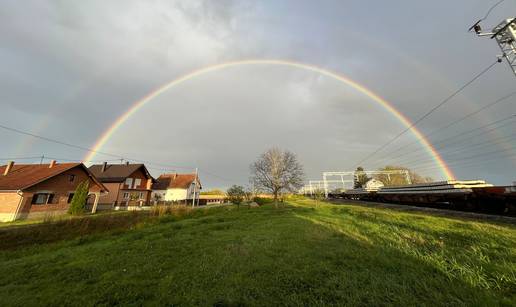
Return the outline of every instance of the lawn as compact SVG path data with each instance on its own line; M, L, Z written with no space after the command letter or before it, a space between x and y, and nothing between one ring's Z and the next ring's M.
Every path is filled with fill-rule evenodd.
M164 305L329 305L516 305L516 226L499 224L349 205L334 205L300 199L290 201L282 208L264 206L252 209L227 207L199 210L189 214L148 219L137 219L128 229L70 236L44 243L19 246L5 245L0 253L0 305L139 305L143 304ZM31 227L31 231L43 233L38 227Z

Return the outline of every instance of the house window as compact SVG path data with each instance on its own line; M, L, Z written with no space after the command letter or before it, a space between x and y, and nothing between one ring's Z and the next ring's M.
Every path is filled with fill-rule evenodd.
M74 194L75 193L69 193L67 201L68 204L70 204L73 198Z
M142 199L144 199L144 192L139 192L139 197L140 201Z
M133 180L132 178L126 178L125 184L129 187L127 188L132 188L132 184Z
M141 182L141 179L137 178L136 178L134 183L134 187L136 188L140 186Z
M129 199L129 193L128 192L124 192L123 195L123 199Z
M75 181L76 175L72 174L70 175L69 176L69 182L72 183Z
M40 205L47 204L51 204L53 200L54 196L54 194L50 193L37 193L33 195L31 203L34 204Z

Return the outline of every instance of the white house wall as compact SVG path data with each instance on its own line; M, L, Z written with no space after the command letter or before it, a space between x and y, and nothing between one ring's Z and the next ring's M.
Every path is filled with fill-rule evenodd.
M185 189L167 189L165 196L165 201L176 201L183 200L187 199L187 190Z
M155 200L154 195L158 193L161 197L161 201L180 201L188 199L192 199L194 195L194 191L193 184L190 188L186 189L182 189L178 188L163 190L155 190L152 192L152 196L151 200ZM196 198L198 197L200 192L199 185L197 185L196 192Z

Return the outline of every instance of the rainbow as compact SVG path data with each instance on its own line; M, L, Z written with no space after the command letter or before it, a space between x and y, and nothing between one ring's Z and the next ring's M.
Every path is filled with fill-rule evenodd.
M271 59L252 59L248 60L233 61L209 66L196 70L175 79L165 84L153 91L134 103L127 111L114 121L108 129L102 134L93 147L91 152L83 158L84 162L94 160L95 155L110 138L119 127L142 107L153 99L175 86L202 75L236 66L255 65L275 65L292 67L315 72L339 81L351 87L367 96L380 105L399 120L404 126L408 127L412 126L412 122L404 115L396 109L387 101L364 86L344 75L340 74L315 66L292 61ZM415 127L411 127L411 133L417 138L431 156L440 169L443 175L446 179L453 180L455 177L452 171L447 165L438 152L421 132Z

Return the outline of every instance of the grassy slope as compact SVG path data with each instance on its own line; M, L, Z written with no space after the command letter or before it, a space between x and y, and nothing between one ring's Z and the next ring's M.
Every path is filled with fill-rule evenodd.
M368 305L457 305L514 304L516 300L516 227L497 225L362 207L320 204L315 208L312 201L299 200L282 209L275 209L267 206L251 210L220 208L207 210L193 218L177 221L165 218L159 224L147 225L123 233L96 235L44 245L0 252L0 295L3 305L50 304L140 304L144 302L211 305L216 303L223 304L275 305L279 303L291 305L357 304Z

